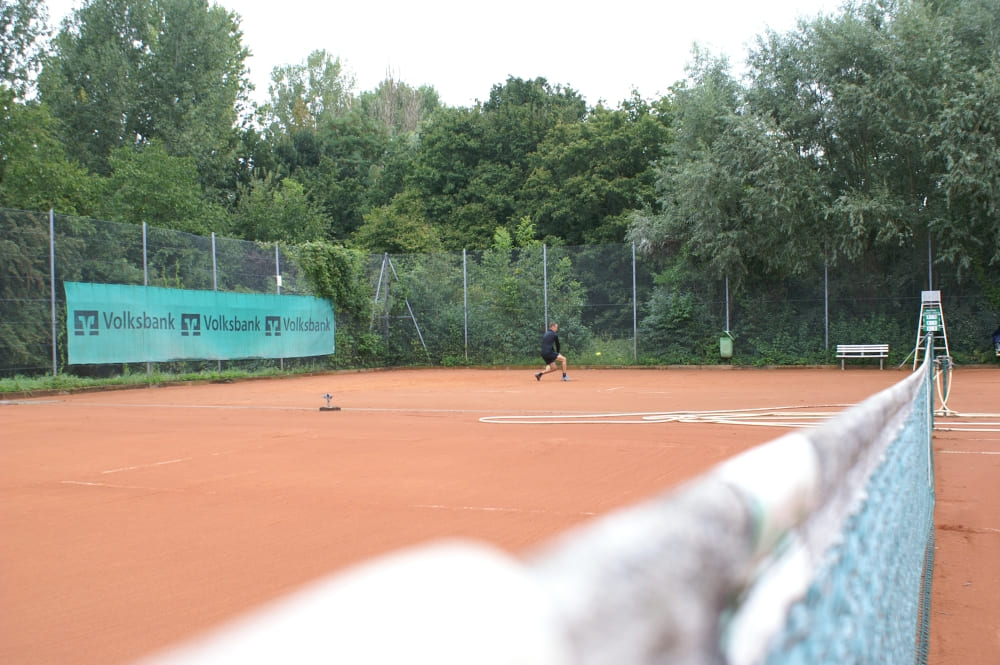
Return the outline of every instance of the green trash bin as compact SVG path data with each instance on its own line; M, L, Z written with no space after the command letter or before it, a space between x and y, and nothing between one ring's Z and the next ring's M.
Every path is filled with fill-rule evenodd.
M726 359L732 358L733 352L733 338L728 331L720 337L720 354L721 358Z

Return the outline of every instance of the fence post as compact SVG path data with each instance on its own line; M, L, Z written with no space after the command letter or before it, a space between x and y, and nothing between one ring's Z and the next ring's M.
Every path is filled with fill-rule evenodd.
M462 251L463 265L463 304L464 326L464 349L465 361L468 362L468 302L467 279L467 253L465 247Z
M52 349L52 375L56 377L58 372L57 337L56 307L55 280L55 257L54 248L55 244L54 233L54 209L50 208L49 213L50 257L50 293Z
M544 319L542 323L542 329L546 331L549 321L548 309L547 280L547 245L543 244L543 301Z
M730 309L729 288L728 273L725 277L725 313L726 325L725 329L728 334L730 330Z
M828 258L825 253L824 258L824 349L829 351L829 294L828 271Z
M276 274L275 272L276 284L276 294L281 295L282 279L280 268L280 264L279 247L280 243L276 242L275 247L275 266Z
M633 310L633 362L637 364L637 271L635 241L631 245L632 275L632 288Z
M280 261L279 250L280 242L275 242L275 265L276 293L277 295L281 295L282 279L280 268ZM279 366L282 371L284 371L284 359L283 357L279 359Z
M216 248L216 235L214 231L211 234L211 252L212 258L213 280L213 290L218 291L217 269ZM217 370L221 373L221 359L217 361Z
M148 286L148 253L147 224L144 220L142 223L142 246L143 260L144 286ZM151 362L147 361L146 365L147 377L151 376L152 366Z

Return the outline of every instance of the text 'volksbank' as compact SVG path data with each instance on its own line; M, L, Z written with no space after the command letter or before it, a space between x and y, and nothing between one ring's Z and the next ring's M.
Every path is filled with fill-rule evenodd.
M105 330L162 330L179 331L182 336L200 336L202 331L252 333L262 333L267 336L278 336L284 331L310 333L332 331L332 322L328 319L319 320L297 316L263 316L241 317L237 315L190 313L181 313L179 319L172 313L154 316L144 312L121 311L117 312L101 312L100 320ZM90 310L75 310L74 331L76 335L99 335L97 312Z

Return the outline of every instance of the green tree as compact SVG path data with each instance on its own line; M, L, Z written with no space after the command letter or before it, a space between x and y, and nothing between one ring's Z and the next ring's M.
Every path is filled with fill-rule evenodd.
M292 133L297 130L307 129L316 130L324 121L338 117L348 112L353 104L354 77L344 70L339 58L331 56L324 50L312 51L304 63L276 67L272 70L269 88L269 100L259 111L262 123L275 136Z
M242 43L242 33L237 15L208 0L157 0L157 34L151 50L148 72L143 72L143 92L147 99L145 110L152 116L152 131L148 136L162 141L170 155L194 158L201 183L207 193L234 190L237 183L233 174L239 145L237 126L241 117L249 116L248 99L250 87L245 61L250 52Z
M111 171L105 183L105 195L101 214L111 220L132 223L146 223L151 226L209 236L213 232L225 233L229 227L229 218L223 209L204 198L192 157L176 157L169 155L160 141L153 141L140 148L122 147L113 152L109 160Z
M322 214L308 198L303 186L291 178L285 178L276 183L272 177L254 180L242 189L240 197L233 213L235 231L243 238L259 241L282 241L288 243L298 243L322 240L325 234L326 221Z
M810 262L861 262L890 271L913 262L914 250L927 246L932 232L938 260L952 262L961 271L982 260L978 247L984 238L996 238L981 202L967 207L969 193L990 191L989 167L950 174L954 166L989 161L991 146L991 88L997 56L998 19L983 0L958 0L946 3L906 2L867 2L850 7L835 17L821 17L786 35L768 34L751 55L747 88L721 77L719 67L696 67L690 86L675 89L678 124L675 145L661 167L662 213L639 217L632 234L652 251L681 246L713 266L713 274L737 277L763 272L777 276L796 273Z
M447 248L482 247L484 235L495 227L497 222L486 209L476 209L475 214L467 214L474 203L467 200L466 190L473 178L483 152L484 118L477 110L457 108L442 110L433 117L421 135L421 141L405 179L406 187L420 195L429 221L439 227L442 240Z
M1000 64L994 62L988 69L972 73L973 84L968 90L955 96L934 129L938 153L947 166L940 183L948 209L948 216L939 220L932 229L943 240L938 247L938 254L944 260L972 270L983 285L996 287L1000 257ZM993 304L1000 307L999 300Z
M387 134L370 119L355 110L339 116L326 118L315 128L303 127L277 137L271 147L272 152L268 160L276 174L292 177L303 185L310 200L323 214L327 221L326 238L346 241L363 222L363 216L368 210L370 193L378 177L389 143Z
M95 213L101 184L97 178L88 174L84 168L69 159L62 144L56 138L55 123L44 106L12 102L0 109L0 207L45 211L53 209L60 213L84 215Z
M934 244L937 261L954 265L960 275L982 261L983 241L995 247L996 224L989 219L989 211L966 196L990 188L988 172L968 165L989 162L996 133L992 100L1000 38L1000 18L991 0L957 0L950 2L866 2L836 17L814 21L787 35L768 35L751 59L753 84L749 102L754 112L773 116L781 132L799 145L801 152L813 155L829 196L823 215L828 222L831 256L889 264L898 253ZM986 262L1000 258L993 252Z
M440 235L446 247L456 249L463 247L480 248L488 246L496 225L515 226L520 215L518 198L530 171L530 158L546 135L559 123L581 122L586 114L586 103L574 90L550 86L543 77L528 81L512 77L503 85L493 87L488 101L474 109L445 109L433 114L421 134L421 144L406 181L407 188L415 190L423 198L429 220L440 227Z
M351 245L361 249L379 253L394 253L419 254L439 251L441 247L435 228L427 222L423 212L422 204L413 192L408 191L396 196L390 204L371 209L364 217L364 223L352 236Z
M41 41L49 35L46 23L48 16L43 0L9 0L0 5L0 100L3 100L3 89L12 92L14 98L23 99L31 87L33 75L40 69Z
M258 161L269 172L293 178L303 185L312 204L321 210L327 221L325 237L343 242L360 226L369 207L370 192L381 197L384 204L399 188L394 186L388 192L375 186L382 172L381 168L390 146L389 127L361 110L353 95L354 77L344 70L339 60L321 49L311 53L305 63L278 67L273 70L269 102L260 109L259 120L265 128L264 137L269 149Z
M621 242L624 238L630 211L652 207L655 202L655 163L664 153L669 137L669 103L665 101L659 106L650 105L634 93L633 98L616 111L599 107L593 110L583 122L558 123L543 139L530 159L530 172L519 198L521 212L534 217L539 233L576 245L598 242Z
M235 14L201 0L91 0L76 10L54 39L52 55L44 63L38 82L40 97L63 126L63 139L73 157L100 175L110 172L110 153L122 146L139 147L155 139L161 140L170 154L193 158L206 185L213 186L226 181L224 162L234 156L237 102L246 97L247 85L243 63L247 54Z
M442 106L439 95L435 89L429 86L414 88L390 75L385 79L372 91L362 93L358 99L364 113L386 128L392 136L417 133L426 118Z

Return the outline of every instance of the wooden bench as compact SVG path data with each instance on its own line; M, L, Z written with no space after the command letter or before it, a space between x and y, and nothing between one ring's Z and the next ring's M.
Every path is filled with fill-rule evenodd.
M879 358L880 369L883 369L883 362L888 356L889 348L889 344L837 344L837 356L841 361L842 371L845 367L845 359L860 358Z

